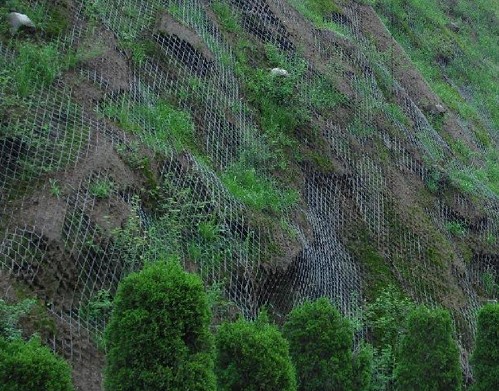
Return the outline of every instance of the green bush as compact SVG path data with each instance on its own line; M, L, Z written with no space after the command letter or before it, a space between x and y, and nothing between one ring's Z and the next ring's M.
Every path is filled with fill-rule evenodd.
M439 309L431 310L424 307L417 307L409 313L407 320L407 334L401 338L395 371L396 389L402 391L432 390L437 391L452 391L461 389L461 372L459 360L459 351L456 343L452 337L453 329L450 315L447 310Z
M283 332L290 344L290 352L297 371L299 390L308 391L319 391L352 390L352 355L353 327L325 297L313 302L307 302L297 307L288 315L288 319L284 325Z
M295 372L289 354L289 345L275 325L269 324L265 316L261 316L256 322L251 322L241 319L234 323L223 323L220 327L217 334L217 372L220 391L296 391L296 383Z
M371 386L373 367L373 356L374 352L372 346L367 344L362 344L358 351L354 353L353 358L353 372L352 389L355 391L366 391L371 390Z
M3 391L32 391L36 390L51 391L70 391L74 389L72 385L71 376L71 370L68 364L62 359L53 354L48 348L42 345L39 338L34 337L27 342L19 338L14 339L10 341L0 338L0 389Z
M2 299L0 299L0 337L9 340L19 338L22 336L22 332L18 325L20 318L26 316L35 304L35 301L31 299L26 299L18 303L12 304L8 304Z
M106 340L108 351L105 375L105 388L109 391L141 390L146 391L169 390L196 391L215 390L216 383L213 370L213 339L209 331L210 313L206 295L202 282L198 276L184 272L176 261L158 262L145 267L141 272L130 275L121 282L115 297L114 307L106 333Z
M499 390L499 304L493 303L484 306L479 313L478 318L476 344L471 361L475 382L473 389L475 391L482 391Z
M392 284L384 288L375 300L367 305L366 312L366 322L370 329L375 341L375 345L382 347L389 345L393 348L396 346L401 335L405 334L405 325L407 317L411 310L415 308L415 304L410 300L402 295Z

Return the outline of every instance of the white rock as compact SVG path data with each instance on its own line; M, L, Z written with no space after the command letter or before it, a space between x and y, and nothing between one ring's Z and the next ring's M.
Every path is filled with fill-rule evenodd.
M280 68L272 68L271 71L271 75L276 76L281 76L285 77L289 76L289 74L287 70Z
M10 30L11 34L15 34L18 30L20 27L24 26L28 27L35 28L34 24L27 15L15 12L12 12L8 14L8 19L10 26Z
M437 113L442 114L446 112L446 110L444 106L440 104L437 104L436 103L435 108L437 112Z

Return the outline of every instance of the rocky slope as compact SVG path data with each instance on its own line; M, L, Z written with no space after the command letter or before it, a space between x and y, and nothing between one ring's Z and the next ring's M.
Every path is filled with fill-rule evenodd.
M251 317L267 305L277 320L303 298L330 297L347 316L359 316L364 302L373 300L384 286L392 285L416 301L451 309L461 343L464 372L468 375L467 358L475 328L475 313L482 302L499 296L499 98L498 7L492 0L437 1L205 0L70 0L48 1L8 0L0 5L2 17L12 10L27 14L37 27L10 35L7 17L0 23L0 297L12 301L34 296L39 302L25 326L27 331L38 331L52 347L72 361L77 389L100 390L104 352L98 348L118 281L148 260L177 255L188 270L200 273L210 290L221 292L223 298L215 309L216 319L225 319L239 312ZM271 68L285 68L289 76L273 76Z

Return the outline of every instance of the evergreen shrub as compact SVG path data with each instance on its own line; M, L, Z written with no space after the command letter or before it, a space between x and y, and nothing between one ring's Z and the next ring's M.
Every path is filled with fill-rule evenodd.
M219 391L296 391L296 384L295 371L289 355L289 345L275 325L269 324L265 316L260 316L255 323L241 319L233 323L223 323L220 327L217 334L217 371L219 386Z
M428 390L439 391L455 391L461 389L461 371L459 359L459 352L456 342L452 339L453 329L450 315L447 310L439 309L431 310L421 305L410 312L407 319L407 333L401 338L397 358L395 373L396 389L400 391L424 391Z
M299 388L300 391L344 391L352 389L352 356L353 328L349 321L343 317L327 298L322 298L313 302L306 302L291 311L283 328L284 334L290 344L290 350L293 362L296 368Z
M108 350L105 374L105 388L109 391L158 391L163 390L176 391L214 391L216 386L213 368L213 339L209 331L210 312L205 291L201 280L198 276L184 272L181 266L175 261L151 263L138 273L131 274L120 283L114 302L114 307L106 333L106 341Z
M482 391L499 390L499 304L495 303L486 304L479 312L478 317L476 344L471 361L475 382L473 387L473 391Z
M37 390L50 391L74 391L71 378L71 370L67 362L57 356L49 349L42 345L39 337L32 337L28 342L20 338L8 340L0 337L0 390L5 391L33 391Z

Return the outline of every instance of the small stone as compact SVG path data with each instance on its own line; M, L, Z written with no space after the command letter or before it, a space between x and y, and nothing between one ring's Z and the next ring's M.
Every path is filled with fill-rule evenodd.
M284 69L280 68L275 68L271 69L271 75L273 76L277 76L288 77L289 75L288 71Z
M443 114L447 111L446 110L444 106L440 104L436 104L435 107L436 112L439 114Z
M13 36L21 27L35 28L34 24L27 15L15 12L12 12L8 14L8 19L10 26L10 31Z

